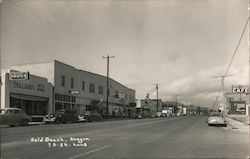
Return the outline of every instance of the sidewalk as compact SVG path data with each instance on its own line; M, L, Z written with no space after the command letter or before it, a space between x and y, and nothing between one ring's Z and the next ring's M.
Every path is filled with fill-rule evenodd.
M250 133L250 128L248 122L249 124L248 116L246 121L246 117L245 119L240 121L238 117L233 116L229 115L230 116L225 117L227 123L227 127L231 130L237 132L246 133ZM242 117L241 119L243 119Z

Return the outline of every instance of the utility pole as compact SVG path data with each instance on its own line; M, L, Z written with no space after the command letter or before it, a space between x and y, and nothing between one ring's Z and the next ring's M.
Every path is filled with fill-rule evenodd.
M248 49L249 53L249 83L248 92L247 93L249 97L248 100L248 104L247 107L248 105L248 109L247 109L245 109L249 111L247 113L248 117L250 114L249 113L250 111L248 110L249 108L250 108L250 23L248 22L249 29L248 32L249 30L248 37L248 43L249 51ZM248 17L250 17L250 0L248 0Z
M224 83L224 79L227 77L234 76L232 75L223 75L221 76L214 76L211 78L220 78L221 80L221 89L223 101L223 113L225 116L225 112L226 106L225 108L226 103L225 98L224 92L225 94L224 90L225 92L224 88L225 89Z
M158 99L158 85L160 84L153 84L156 85L157 97L157 107L156 108L158 113L159 104Z
M111 58L115 58L115 56L111 56L107 55L106 57L102 57L107 59L107 84L106 91L107 89L106 100L106 113L108 119L109 111L109 97L108 99L109 95L109 92L110 94L109 89L109 59Z

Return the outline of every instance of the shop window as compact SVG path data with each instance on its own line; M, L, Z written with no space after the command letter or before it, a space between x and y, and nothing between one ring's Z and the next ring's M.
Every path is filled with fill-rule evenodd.
M82 91L85 91L85 83L86 82L82 81Z
M55 105L55 111L63 109L63 103L56 102Z
M73 90L74 86L74 80L75 79L71 78L71 87Z
M76 109L76 105L74 104L72 104L72 109L75 110Z
M64 108L65 110L69 110L71 107L69 103L64 103Z
M91 105L86 105L86 111L91 111Z
M91 83L90 84L89 92L91 93L95 93L95 85Z
M63 74L61 77L61 86L64 87L65 87L65 76Z
M103 95L103 87L101 86L99 86L99 95Z
M119 94L118 91L115 91L114 99L115 98L119 98Z

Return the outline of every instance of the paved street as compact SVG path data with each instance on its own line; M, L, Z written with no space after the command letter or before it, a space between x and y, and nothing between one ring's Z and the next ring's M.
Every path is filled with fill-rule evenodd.
M5 128L1 128L1 146L2 158L34 158L38 159L51 158L68 158L70 159L83 158L167 158L246 158L249 154L249 134L239 133L234 132L222 127L208 127L204 120L207 118L198 116L192 117L175 117L161 118L145 119L101 122L53 125L40 125L25 127ZM59 139L53 146L53 142L45 142L45 137L52 139ZM32 137L35 138L40 137L40 142L31 141ZM78 141L71 141L73 138Z

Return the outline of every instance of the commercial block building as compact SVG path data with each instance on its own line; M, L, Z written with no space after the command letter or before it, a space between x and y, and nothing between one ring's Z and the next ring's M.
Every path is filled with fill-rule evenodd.
M29 79L25 80L19 80L21 79L14 80L10 80L9 76L9 72L3 72L2 74L1 97L1 108L12 107L20 108L24 110L28 115L43 115L47 113L45 112L52 111L52 99L53 93L52 95L53 88L51 83L49 83L47 79L39 76L31 75L30 74Z
M83 114L85 111L92 110L98 111L100 114L107 115L105 114L116 116L133 116L135 113L135 90L131 89L112 79L110 79L109 86L109 113L106 112L106 76L104 76L86 71L77 69L72 66L66 64L55 60L51 62L28 64L20 65L16 66L12 66L12 69L20 71L28 71L32 75L43 78L47 79L49 83L53 86L51 99L51 103L46 110L46 113L52 113L60 109L77 109L78 113Z

